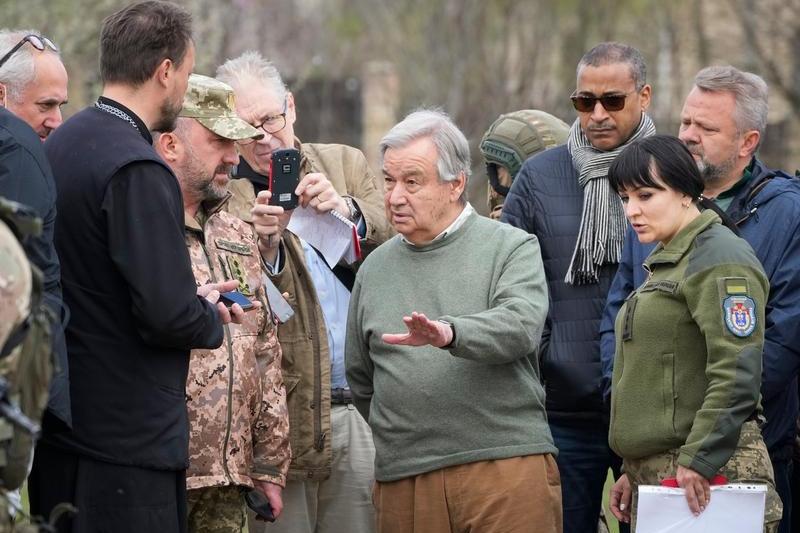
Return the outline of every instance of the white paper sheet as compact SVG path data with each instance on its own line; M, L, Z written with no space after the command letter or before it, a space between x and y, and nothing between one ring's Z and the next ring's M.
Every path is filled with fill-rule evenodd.
M766 493L767 489L766 485L744 484L730 484L711 487L711 497L708 507L696 518L689 509L683 489L654 486L639 486L639 493L637 515L637 533L761 533L763 529Z
M321 253L331 269L343 258L350 264L361 258L357 231L355 225L345 217L334 211L322 215L310 208L297 207L293 213L287 228L291 232L303 239Z

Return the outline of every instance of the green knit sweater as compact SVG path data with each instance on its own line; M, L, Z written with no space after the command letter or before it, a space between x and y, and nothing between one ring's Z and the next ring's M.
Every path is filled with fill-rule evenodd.
M346 344L347 377L357 408L371 426L376 449L376 480L391 481L450 466L486 460L556 452L545 417L543 389L539 380L537 350L548 307L544 273L537 239L521 230L472 214L457 231L429 245L414 247L397 236L374 251L360 268L351 297ZM406 332L402 317L414 311L452 322L457 335L449 351L429 346L415 347L389 345L382 341L381 334Z

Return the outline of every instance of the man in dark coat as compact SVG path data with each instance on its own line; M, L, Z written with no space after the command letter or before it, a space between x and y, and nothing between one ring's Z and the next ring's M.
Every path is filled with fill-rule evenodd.
M546 392L548 421L559 454L557 460L562 482L564 533L583 533L596 530L602 499L602 491L610 467L619 466L619 461L607 445L608 417L602 395L598 327L608 289L619 261L626 224L621 202L608 183L607 174L610 164L623 148L634 140L655 133L653 123L645 112L650 102L651 87L646 84L646 68L642 56L635 48L619 43L602 43L586 53L578 64L576 90L571 99L579 115L571 128L566 144L543 152L527 160L514 181L504 205L502 220L536 235L539 239L550 296L550 308L540 350L542 376Z
M71 379L73 430L66 434L44 434L36 453L29 485L32 513L46 516L60 502L72 502L80 511L73 519L59 521L59 531L182 532L186 530L185 470L188 464L188 421L184 398L190 349L219 347L223 338L222 323L243 315L236 304L229 313L218 301L219 291L233 290L238 282L196 287L184 240L182 196L175 175L153 150L150 130L172 130L182 104L194 60L190 15L171 3L150 1L131 5L105 19L101 34L101 74L104 92L95 104L78 113L50 135L45 145L59 191L55 244L62 262L63 295L72 315L66 330Z

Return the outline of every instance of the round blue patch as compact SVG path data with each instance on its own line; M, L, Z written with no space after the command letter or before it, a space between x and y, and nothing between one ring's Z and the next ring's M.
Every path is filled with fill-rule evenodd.
M731 333L738 337L747 337L751 335L755 329L756 325L755 303L750 297L740 296L730 296L724 300L723 305L726 326Z

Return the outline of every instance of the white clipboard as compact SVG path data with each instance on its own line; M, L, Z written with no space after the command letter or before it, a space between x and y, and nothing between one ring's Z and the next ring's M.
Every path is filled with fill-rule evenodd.
M767 486L758 484L728 484L712 486L710 502L704 511L698 516L692 515L685 497L684 489L644 485L639 485L638 505L636 517L636 533L761 533L763 529Z

